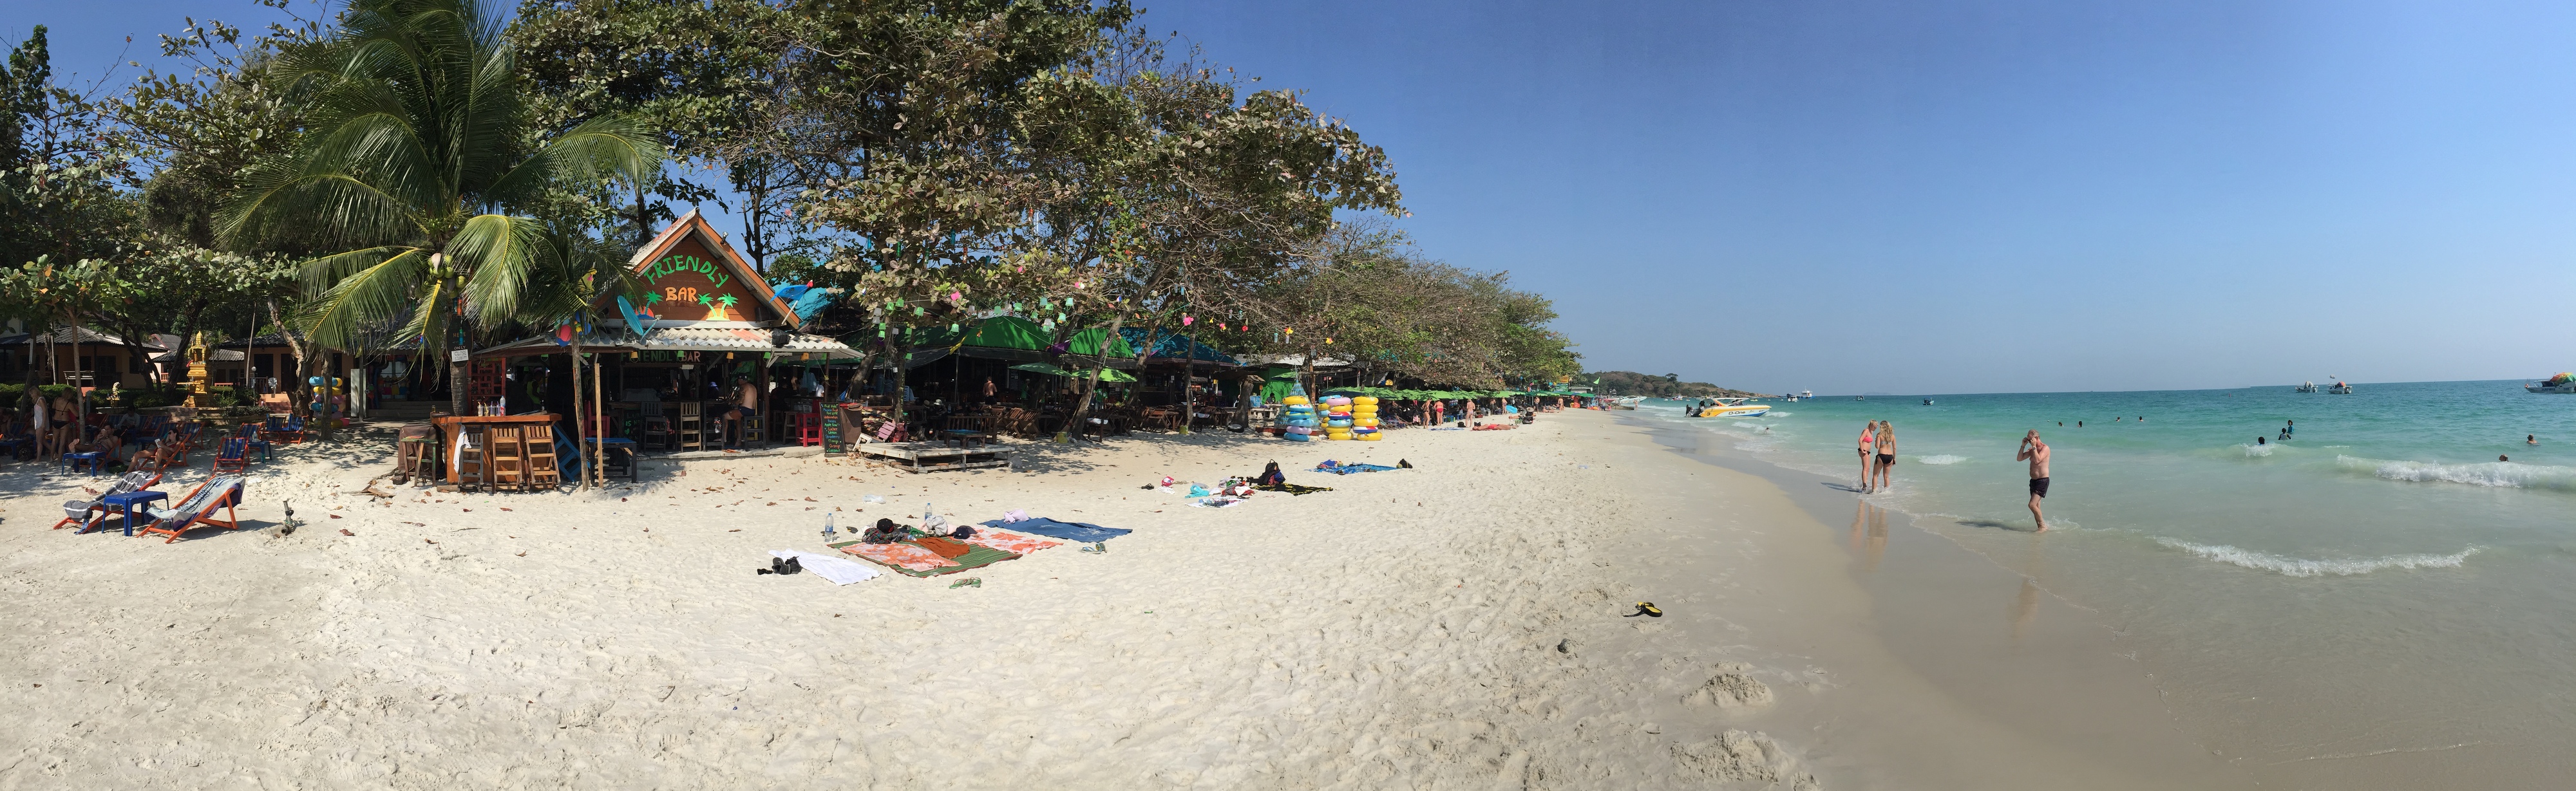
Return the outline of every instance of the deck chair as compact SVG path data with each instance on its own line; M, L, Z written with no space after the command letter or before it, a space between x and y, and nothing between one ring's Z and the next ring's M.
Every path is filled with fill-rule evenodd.
M263 425L254 423L247 423L242 425L236 436L245 441L246 449L258 451L263 462L271 459L272 443L262 437Z
M278 429L273 432L277 438L286 440L289 444L299 444L303 441L306 428L306 422L305 418L298 416L288 418Z
M162 476L158 470L137 470L125 474L95 499L66 501L63 505L65 516L52 529L59 529L77 523L81 524L81 532L85 532L104 520L108 514L104 499L109 496L129 493L146 489L156 484Z
M241 500L244 478L238 475L211 475L170 508L146 508L153 520L138 531L138 535L164 534L168 536L164 544L175 542L184 532L200 524L232 529L240 528L238 517L234 510ZM225 511L227 519L216 519L211 516L219 507Z
M218 454L213 463L212 474L237 473L245 471L250 462L246 457L250 441L236 437L223 439Z

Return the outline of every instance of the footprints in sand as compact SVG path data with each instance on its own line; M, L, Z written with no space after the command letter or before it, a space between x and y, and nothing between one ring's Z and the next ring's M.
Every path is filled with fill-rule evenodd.
M1729 729L1713 739L1675 745L1673 753L1683 767L1706 778L1731 783L1785 784L1794 791L1819 791L1820 787L1811 774L1804 772L1796 758L1765 734Z
M1730 662L1715 666L1719 672L1685 699L1690 702L1712 704L1721 709L1737 709L1767 707L1775 701L1774 695L1769 686L1748 674L1756 668L1748 663Z

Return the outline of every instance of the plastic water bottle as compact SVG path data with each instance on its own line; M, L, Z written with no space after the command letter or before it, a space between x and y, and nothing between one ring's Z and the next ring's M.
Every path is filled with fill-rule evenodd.
M831 514L827 512L825 515L825 523L822 530L822 534L827 541L831 540L836 537L836 531Z

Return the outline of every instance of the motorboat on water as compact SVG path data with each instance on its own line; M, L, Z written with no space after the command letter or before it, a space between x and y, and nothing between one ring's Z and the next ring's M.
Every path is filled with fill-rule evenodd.
M2341 381L2337 381L2324 391L2328 394L2351 394L2354 392L2350 385Z
M1606 399L1603 400L1612 409L1634 411L1647 397L1643 396L1626 396Z
M1812 390L1805 390L1800 392L1800 397L1805 399L1812 400L1814 397Z
M1922 399L1922 405L1930 406L1931 405L1935 405L1935 401L1932 399Z
M2561 372L2548 379L2537 382L2526 382L2523 387L2527 392L2537 394L2576 394L2576 373Z
M2294 388L2294 393L2306 393L2311 394L2319 392L2319 388L2311 381L2304 381L2301 385Z
M1771 406L1766 404L1750 403L1748 398L1711 398L1714 405L1699 409L1693 416L1707 418L1718 417L1739 418L1764 416L1771 410Z

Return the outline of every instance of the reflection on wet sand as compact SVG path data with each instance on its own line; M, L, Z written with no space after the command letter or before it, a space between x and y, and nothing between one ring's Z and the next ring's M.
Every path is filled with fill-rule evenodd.
M1863 572L1876 572L1887 544L1887 510L1863 500L1858 503L1849 540L1851 551L1861 556L1863 561L1862 568Z
M2037 613L2042 591L2037 579L2043 572L2042 567L2045 559L2042 550L2043 545L2035 533L2028 543L2028 550L2022 564L2023 579L2009 616L2010 636L2016 641L2022 638Z

